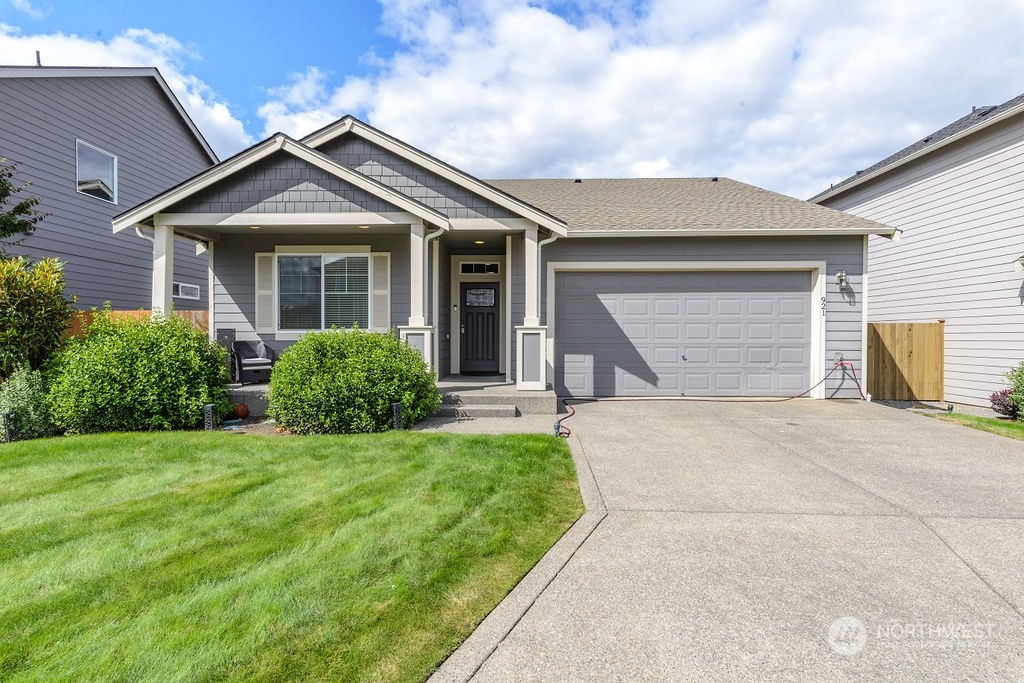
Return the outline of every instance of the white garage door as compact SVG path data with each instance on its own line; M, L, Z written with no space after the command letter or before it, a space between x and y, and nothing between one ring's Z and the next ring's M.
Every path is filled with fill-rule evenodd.
M555 357L555 389L562 396L782 396L800 393L810 387L811 273L804 271L780 272L568 272L556 274Z

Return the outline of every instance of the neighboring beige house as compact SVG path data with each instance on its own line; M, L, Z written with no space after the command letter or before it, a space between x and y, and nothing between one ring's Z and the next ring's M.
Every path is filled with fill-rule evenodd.
M1024 359L1024 187L1024 98L1024 94L998 106L975 107L965 116L815 196L810 201L899 228L900 240L869 238L870 296L867 307L869 322L945 321L945 400L987 406L990 394L1005 387L1004 372Z

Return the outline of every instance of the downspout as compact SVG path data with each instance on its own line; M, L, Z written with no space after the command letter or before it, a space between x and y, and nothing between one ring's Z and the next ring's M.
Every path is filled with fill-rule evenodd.
M137 224L134 227L135 232L139 237L144 239L152 243L156 242L155 241L154 237L144 234L141 229L141 226Z
M546 245L554 242L560 237L556 234L552 233L550 237L539 242L537 246L538 272L538 278L542 278L545 271L543 266L542 249ZM542 310L542 305L543 301L541 297L541 289L540 282L538 282L537 291L538 298L537 307L538 314L540 314ZM551 287L551 282L547 284ZM549 324L550 324L550 321L545 321Z
M448 230L448 228L442 227L437 230L424 236L423 263L424 272L431 272L431 291L439 285L438 280L438 274L435 269L429 268L430 260L430 242ZM433 326L438 311L434 311L432 306L428 306L429 301L427 288L422 293L423 299L423 311L431 310L431 315L428 322Z

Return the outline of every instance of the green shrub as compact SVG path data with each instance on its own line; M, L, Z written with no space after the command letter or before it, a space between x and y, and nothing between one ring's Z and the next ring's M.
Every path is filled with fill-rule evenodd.
M1019 420L1024 420L1024 411L1019 410L1024 404L1024 360L1017 367L1012 369L1005 374L1006 378L1010 385L1010 391L1009 400L1018 410L1016 417Z
M404 423L413 424L433 414L441 403L435 379L418 352L392 335L353 330L310 333L282 353L271 374L269 413L280 425L296 433L351 433L387 431L392 425L391 403L402 403Z
M63 335L74 312L72 302L63 297L65 282L61 263L54 259L44 259L32 265L24 257L0 259L0 380L9 376L25 364L36 370L59 347Z
M204 404L214 403L218 417L226 417L230 410L226 389L227 374L224 359L225 351L186 320L176 316L148 319L116 318L107 311L97 315L81 339L72 340L54 359L48 402L55 423L69 433L182 429L194 427L201 422Z
M20 440L46 437L55 435L57 430L51 419L46 403L46 384L40 371L22 367L15 371L11 375L0 387L0 433L5 433L9 426L15 439ZM6 418L10 414L11 424L7 425Z

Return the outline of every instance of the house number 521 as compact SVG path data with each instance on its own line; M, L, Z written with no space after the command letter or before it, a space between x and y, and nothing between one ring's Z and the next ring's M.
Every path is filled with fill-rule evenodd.
M826 312L826 299L825 297L821 297L821 312L822 316L825 316Z

